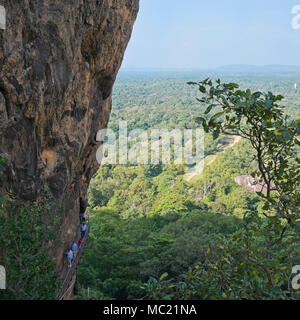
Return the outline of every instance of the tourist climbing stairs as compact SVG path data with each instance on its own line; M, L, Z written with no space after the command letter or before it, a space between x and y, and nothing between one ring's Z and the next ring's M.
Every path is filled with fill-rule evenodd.
M64 298L68 296L74 287L74 286L76 279L76 275L77 267L87 241L89 232L90 230L90 223L88 223L87 229L83 238L82 241L80 250L77 249L77 254L75 258L72 262L72 264L71 268L69 268L67 273L58 292L57 296L57 300L64 300Z

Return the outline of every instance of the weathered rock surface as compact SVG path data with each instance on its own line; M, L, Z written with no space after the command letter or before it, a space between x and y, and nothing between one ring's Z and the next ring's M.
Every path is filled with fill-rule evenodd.
M264 182L263 179L254 178L251 176L245 175L241 175L243 176L239 176L235 177L235 182L240 185L252 192L257 192L262 193L267 192L267 186ZM274 185L275 184L271 184L271 190L275 190L276 189Z
M0 154L6 161L3 174L0 178L0 193L11 192L23 203L37 200L43 196L45 187L49 188L57 201L62 199L65 209L62 227L64 246L56 255L58 269L64 274L64 251L78 233L79 198L87 193L89 181L99 166L96 160L96 151L99 146L96 140L97 131L106 127L108 122L111 108L111 91L127 45L138 10L138 0L25 0L21 1L11 0L0 0L0 4L6 9L6 30L0 30Z

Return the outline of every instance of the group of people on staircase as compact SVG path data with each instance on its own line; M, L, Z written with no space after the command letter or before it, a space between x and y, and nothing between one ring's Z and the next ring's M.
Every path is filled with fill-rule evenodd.
M80 211L79 215L80 225L80 236L81 236L77 243L74 240L70 248L67 250L68 268L72 268L72 264L76 257L79 252L80 254L81 246L82 242L85 236L87 229L86 218L87 220L87 201L81 198L80 199Z

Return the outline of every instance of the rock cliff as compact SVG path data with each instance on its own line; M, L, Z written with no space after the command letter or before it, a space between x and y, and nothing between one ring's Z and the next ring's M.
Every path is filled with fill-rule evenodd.
M118 71L138 12L138 0L22 0L0 0L0 5L6 9L6 30L0 30L0 156L5 159L3 174L0 178L0 194L10 192L20 201L24 203L39 200L44 196L45 187L49 188L55 199L64 203L64 214L62 228L62 237L64 245L56 254L57 266L62 275L65 271L64 250L78 234L79 214L79 199L86 195L89 182L99 165L96 160L96 152L99 146L96 140L97 131L106 127L108 122L111 108L111 91Z

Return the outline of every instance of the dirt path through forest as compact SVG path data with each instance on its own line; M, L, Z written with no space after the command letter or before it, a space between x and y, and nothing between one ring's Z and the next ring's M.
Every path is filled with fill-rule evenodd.
M224 153L227 149L232 148L243 138L240 136L234 136L234 140L228 145L220 145L221 151L214 155L213 155L211 159L205 166L210 166L216 159L218 154L220 153ZM195 172L191 174L186 177L186 181L191 181L194 177L202 174L203 172L203 167L202 170L197 172Z

